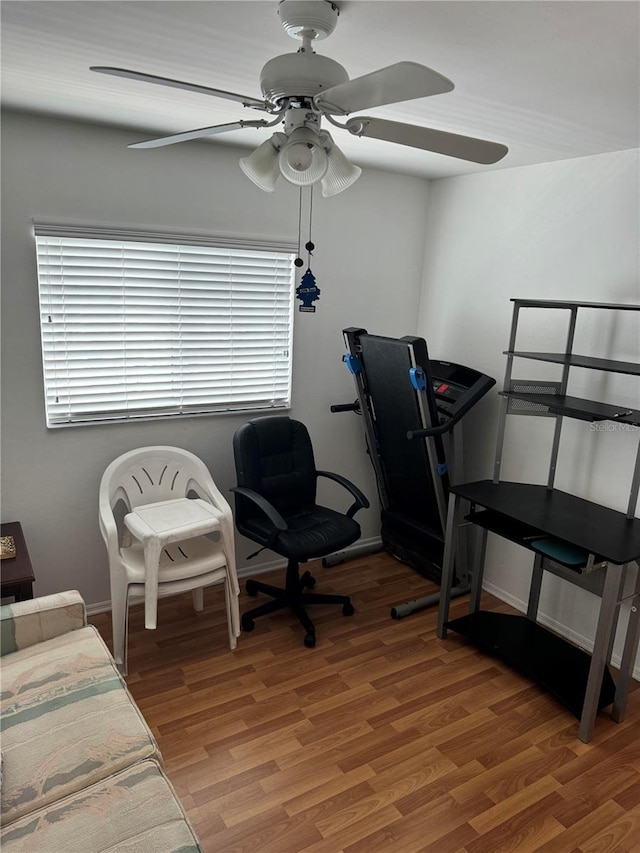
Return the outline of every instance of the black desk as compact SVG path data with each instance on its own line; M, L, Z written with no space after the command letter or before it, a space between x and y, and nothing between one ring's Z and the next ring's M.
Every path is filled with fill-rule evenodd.
M634 589L625 600L623 590L628 565L640 559L640 521L564 492L538 485L485 480L451 487L450 494L437 636L444 638L449 627L487 650L500 656L539 682L568 706L580 721L579 738L589 742L597 711L613 703L613 717L617 722L623 719L640 633L640 569L636 574ZM586 564L577 568L536 552L527 616L499 614L479 610L487 532L493 532L528 549L535 549L537 541L547 536L587 551ZM545 569L602 597L593 651L590 655L538 624L536 620L542 575ZM471 503L467 519L482 529L473 569L469 615L449 622L450 592L453 581L456 512L461 499ZM620 605L623 600L630 601L631 610L617 684L608 669Z

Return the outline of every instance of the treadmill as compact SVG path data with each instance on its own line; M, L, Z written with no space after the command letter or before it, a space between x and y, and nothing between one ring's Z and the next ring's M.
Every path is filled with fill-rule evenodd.
M391 338L369 334L365 329L351 327L342 331L348 351L342 358L354 378L358 399L352 404L332 406L332 411L356 411L363 416L367 447L375 472L381 505L381 536L383 547L395 557L429 580L440 583L443 559L449 483L458 479L457 468L461 461L462 443L456 424L496 384L494 379L471 368L450 362L429 359L426 340L418 337ZM468 591L466 543L458 543L456 550L456 580L453 594L461 595ZM392 608L391 615L397 619L439 602L438 593Z

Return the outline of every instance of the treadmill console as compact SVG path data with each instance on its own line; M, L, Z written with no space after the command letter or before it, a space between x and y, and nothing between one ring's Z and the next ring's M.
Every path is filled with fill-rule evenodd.
M467 411L495 384L495 380L469 367L445 361L429 359L429 367L431 375L431 382L441 422Z

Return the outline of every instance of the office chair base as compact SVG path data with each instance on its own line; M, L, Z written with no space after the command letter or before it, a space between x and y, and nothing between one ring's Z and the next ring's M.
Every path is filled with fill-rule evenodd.
M315 588L316 580L307 570L302 575L298 575L298 564L291 560L287 568L286 588L280 588L252 579L246 580L246 592L253 597L260 593L270 596L272 600L265 603L242 614L241 623L243 631L250 632L255 629L255 618L286 608L290 609L305 629L304 643L306 647L313 648L316 643L315 627L306 611L305 606L321 604L341 604L343 616L353 615L355 610L348 596L307 592L303 590Z

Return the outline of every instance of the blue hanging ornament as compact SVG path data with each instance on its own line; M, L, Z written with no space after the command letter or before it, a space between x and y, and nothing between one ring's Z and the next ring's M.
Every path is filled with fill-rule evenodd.
M315 300L319 299L321 291L316 285L316 280L310 268L309 267L302 277L300 284L296 289L296 296L302 303L299 307L299 311L312 313L316 311L316 307L312 304Z

